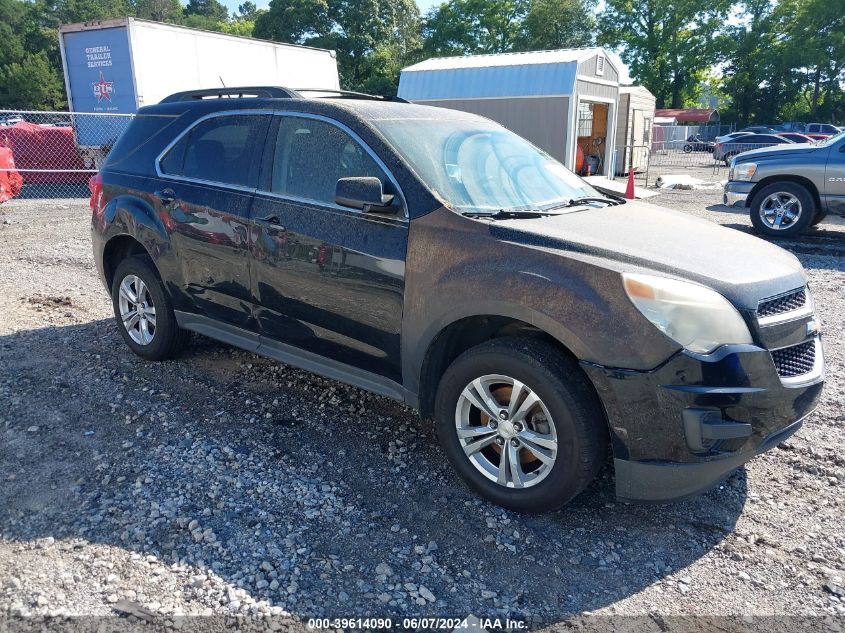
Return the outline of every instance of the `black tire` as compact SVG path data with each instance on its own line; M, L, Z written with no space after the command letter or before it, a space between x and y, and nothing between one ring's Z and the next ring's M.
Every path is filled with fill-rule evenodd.
M811 226L815 226L819 224L827 217L827 213L819 211L820 212L817 212L812 222L811 221Z
M111 291L115 318L118 329L129 347L135 354L148 360L159 361L174 358L181 352L189 337L187 332L178 327L170 299L150 259L143 256L132 256L121 261L115 272ZM146 344L141 344L133 340L121 317L120 304L120 287L123 281L132 275L142 280L155 309L155 323L151 341Z
M750 204L750 219L756 231L762 235L769 237L793 237L801 233L811 226L817 214L816 204L812 195L803 185L793 182L786 181L773 183L764 187L756 193ZM779 229L772 228L764 221L761 215L761 208L765 200L774 193L790 194L800 202L800 212L799 217L787 226Z
M536 513L560 508L581 492L595 477L607 457L608 435L602 408L594 389L575 362L548 344L528 338L500 338L478 345L459 356L445 372L438 387L435 403L435 419L438 438L451 464L466 483L484 498L514 511ZM551 419L557 438L557 456L545 477L535 484L524 488L505 487L481 473L466 455L458 438L456 421L462 392L474 379L491 374L503 374L520 381L539 396Z
M729 167L732 159L736 154L738 152L730 152L725 154L723 158L725 165Z
M691 153L693 150L693 146L689 144L685 144L683 147L684 154L685 153Z

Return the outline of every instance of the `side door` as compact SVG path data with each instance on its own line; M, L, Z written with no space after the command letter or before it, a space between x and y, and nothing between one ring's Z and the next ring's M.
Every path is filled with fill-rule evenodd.
M165 151L158 163L159 187L155 194L159 214L170 233L176 271L174 278L179 279L184 302L199 314L243 328L256 329L252 313L249 267L249 215L258 178L259 153L254 148L263 147L272 115L245 112L214 115L201 119Z
M293 346L343 364L401 382L400 347L408 226L400 188L378 157L352 130L335 121L316 115L279 113L272 130L264 163L271 166L255 198L252 216L252 291L262 339ZM394 195L397 202L393 214L367 213L335 204L335 190L338 178L372 176L380 179L386 192Z
M824 200L823 204L828 212L845 216L845 140L841 140L831 148L827 158L824 175Z

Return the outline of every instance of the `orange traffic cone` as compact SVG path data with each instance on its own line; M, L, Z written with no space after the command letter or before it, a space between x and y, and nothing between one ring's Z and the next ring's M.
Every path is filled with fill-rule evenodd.
M634 172L631 168L629 171L629 176L627 185L626 190L624 195L625 199L631 200L635 199L634 173Z

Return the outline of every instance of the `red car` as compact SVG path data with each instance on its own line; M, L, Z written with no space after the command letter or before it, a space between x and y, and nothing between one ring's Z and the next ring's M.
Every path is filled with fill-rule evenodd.
M795 143L813 143L817 140L809 136L801 133L795 132L783 132L781 133L777 133L777 137L778 136L785 138Z

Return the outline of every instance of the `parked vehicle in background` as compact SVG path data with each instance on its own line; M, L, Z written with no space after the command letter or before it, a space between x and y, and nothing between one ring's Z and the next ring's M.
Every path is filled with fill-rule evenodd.
M16 169L11 148L4 146L0 143L0 203L6 202L19 194L23 184L23 178Z
M739 132L734 132L724 135L715 137L715 143L721 143L735 139L743 136L747 136L753 134L752 132L738 131Z
M776 135L785 138L795 143L813 143L817 141L811 137L801 133L795 132L780 132Z
M792 141L777 135L771 134L753 134L740 137L725 143L717 143L714 149L714 159L724 161L726 166L734 156L745 151L782 144L792 144Z
M0 128L0 144L11 149L18 171L22 174L27 185L41 184L84 185L91 174L85 171L82 159L74 141L74 133L71 127L48 125L39 125L27 122L19 122L14 125Z
M749 132L755 134L772 134L778 132L775 128L768 126L748 126L739 131L745 132Z
M700 135L695 135L687 138L687 141L682 150L686 153L697 152L712 152L716 143L710 141L706 141L701 138Z
M732 160L722 202L729 205L742 205L749 208L752 223L758 232L767 236L791 237L822 221L828 213L845 217L845 131L814 144L793 144L767 148L741 153Z
M740 465L792 435L818 403L824 380L824 361L806 277L797 259L782 249L745 234L641 202L605 197L554 159L496 122L465 112L346 94L306 99L294 91L270 87L260 97L197 99L195 93L177 94L139 112L92 183L92 238L95 264L111 296L117 326L128 347L143 359L160 360L176 356L189 330L400 400L432 418L445 455L469 486L489 500L514 510L536 512L561 507L586 487L613 451L617 496L651 502L682 497L710 488Z
M840 132L840 128L831 124L819 123L810 123L805 126L804 132L808 134L821 134L834 135Z
M9 126L13 125L17 123L24 122L24 117L17 115L11 115L9 116L0 116L0 126Z
M839 133L841 129L831 124L819 123L810 123L805 126L804 133L809 136L817 140L823 140L831 136Z
M788 132L796 132L803 133L805 130L806 124L802 122L796 121L789 121L781 124L777 126L781 131Z
M70 111L80 113L102 113L112 115L132 115L142 106L157 103L166 96L178 91L202 86L253 85L294 85L306 88L339 89L339 81L335 51L262 40L194 29L167 23L131 18L116 19L64 25L59 28L59 44ZM115 116L111 125L100 125L98 119L77 115L74 127L77 143L87 167L98 167L129 121L129 116Z

